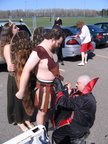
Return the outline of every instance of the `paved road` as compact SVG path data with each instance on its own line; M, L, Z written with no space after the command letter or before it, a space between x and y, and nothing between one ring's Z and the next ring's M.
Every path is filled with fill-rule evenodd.
M94 53L94 54L89 56L88 64L84 66L77 66L77 65L80 61L80 57L73 58L69 58L64 60L65 65L63 66L60 65L60 71L61 75L63 75L65 79L64 78L64 83L66 82L70 82L72 83L72 87L74 87L76 80L78 76L86 74L90 76L91 78L100 77L100 78L93 90L93 93L96 98L97 102L97 108L96 119L94 125L91 130L91 133L87 140L87 144L93 143L98 144L108 144L108 137L105 137L106 134L108 134L108 103L107 105L108 99L108 47L100 49L97 48ZM21 131L17 126L9 125L7 119L6 104L7 106L6 95L6 89L7 77L7 73L3 65L0 65L0 100L0 144L20 134L22 132ZM49 132L50 136L52 132L51 128L50 127Z

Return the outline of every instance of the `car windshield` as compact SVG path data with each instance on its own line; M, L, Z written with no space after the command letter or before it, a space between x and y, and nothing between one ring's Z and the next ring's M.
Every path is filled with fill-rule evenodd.
M72 28L70 28L70 31L74 34L76 34L78 31L76 29Z
M62 28L66 36L67 38L67 36L76 35L77 32L78 31L72 28L67 29L69 28Z
M97 26L105 30L107 30L108 28L108 23L100 23L95 25L97 25Z
M31 36L31 34L27 27L24 25L17 25L17 27L21 30L23 30L29 33L29 36Z
M97 32L102 31L103 33L103 30L97 26L93 25L87 25L89 29L93 32Z

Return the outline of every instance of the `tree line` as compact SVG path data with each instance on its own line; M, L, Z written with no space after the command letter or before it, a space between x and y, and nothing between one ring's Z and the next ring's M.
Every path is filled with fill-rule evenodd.
M34 16L39 17L43 16L42 17L48 16L50 17L54 15L54 16L69 17L69 16L72 17L77 17L79 16L84 17L82 16L87 17L103 16L108 16L108 9L102 9L101 11L86 9L43 9L33 10L29 10L29 9L24 11L19 9L20 10L16 9L18 10L9 10L5 11L1 10L3 11L0 10L0 19L2 19L9 18L10 16L14 18L17 17L32 17Z

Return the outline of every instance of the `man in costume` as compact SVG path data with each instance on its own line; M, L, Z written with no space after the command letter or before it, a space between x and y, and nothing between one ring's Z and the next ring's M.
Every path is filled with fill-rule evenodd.
M83 65L87 64L88 50L93 50L94 49L92 45L90 32L88 27L83 23L85 22L79 21L76 23L77 27L81 29L81 31L80 35L76 35L77 38L78 36L81 40L81 49L80 47L81 56L82 60L81 63L78 64L78 66L85 66Z
M85 76L80 76L77 81L76 86L78 88L74 88L70 89L70 85L69 82L66 86L69 94L67 94L64 92L64 88L60 80L58 79L56 79L54 80L56 92L57 94L56 103L56 107L55 105L56 110L54 118L54 123L55 129L53 133L52 137L56 144L81 144L81 143L86 135L89 134L89 129L93 126L95 118L96 108L96 102L95 98L92 94L92 92L91 92L94 86L98 79L98 78L91 80L90 79L88 76L84 75Z
M28 82L29 76L31 71L35 68L35 72L37 80L36 85L35 91L36 91L34 99L34 103L37 107L38 105L38 113L36 117L36 121L37 125L44 124L44 122L48 122L49 117L48 110L49 110L54 107L55 101L55 96L54 89L53 85L54 85L53 81L55 78L61 78L59 74L59 70L57 58L56 53L56 51L60 46L62 42L64 37L64 33L62 31L53 29L46 33L45 38L37 47L35 47L30 56L23 70L21 77L20 84L20 88L17 94L16 95L17 98L22 99L24 99L23 98L25 94L25 90Z

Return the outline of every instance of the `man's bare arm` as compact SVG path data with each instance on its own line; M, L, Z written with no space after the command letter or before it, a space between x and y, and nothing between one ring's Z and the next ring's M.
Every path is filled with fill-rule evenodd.
M39 61L40 60L39 57L38 57L36 52L34 51L33 51L30 56L24 67L23 71L21 75L20 82L20 86L19 90L16 94L16 97L20 99L22 99L25 95L26 86L27 86L30 75L31 70L32 71Z

